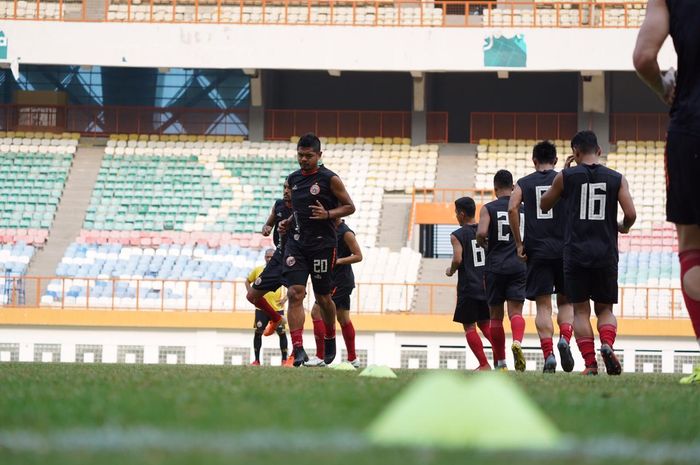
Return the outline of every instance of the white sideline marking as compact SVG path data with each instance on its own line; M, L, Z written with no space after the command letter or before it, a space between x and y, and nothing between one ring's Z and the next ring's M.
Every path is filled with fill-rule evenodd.
M106 427L94 429L71 429L45 433L23 430L0 430L0 450L28 452L91 452L96 453L147 450L161 450L170 453L200 451L225 455L232 455L263 450L269 447L269 437L274 437L284 444L285 452L318 451L319 438L323 437L324 448L342 451L364 451L374 447L362 433L341 430L320 432L306 431L255 430L239 432L212 433L184 430L170 430L147 427L123 428ZM636 460L645 464L663 464L667 463L696 464L700 453L700 442L688 443L655 442L641 441L624 438L615 438L578 440L570 437L562 441L561 447L555 450L521 451L517 454L538 458L558 458L570 460L575 463L583 458L602 459L620 458ZM513 451L494 452L484 451L474 451L480 455L513 455Z

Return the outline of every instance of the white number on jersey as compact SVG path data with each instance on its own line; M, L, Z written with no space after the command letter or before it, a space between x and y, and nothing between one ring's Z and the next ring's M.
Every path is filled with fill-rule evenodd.
M313 263L313 272L316 273L326 273L328 270L328 260L326 259L315 259Z
M546 213L540 208L541 203L541 199L544 194L551 186L535 186L536 202L536 219L553 219L553 210L555 209L551 209Z
M508 213L500 211L497 214L497 219L498 241L509 242L510 240L510 229L508 217ZM524 221L525 223L524 213L520 212L520 226L519 228L521 239L524 239ZM504 229L507 225L508 230Z
M595 220L600 221L605 220L606 198L606 183L590 183L588 184L582 184L581 189L580 212L580 220Z
M472 240L471 243L473 260L474 262L474 266L476 267L485 266L485 251L483 247L478 246L476 240Z

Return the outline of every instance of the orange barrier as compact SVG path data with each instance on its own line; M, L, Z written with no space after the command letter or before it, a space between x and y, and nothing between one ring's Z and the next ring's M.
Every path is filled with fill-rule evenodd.
M58 310L79 308L100 311L199 312L227 312L250 311L252 306L245 299L246 291L243 281L231 282L192 280L184 281L148 279L31 277L1 278L5 306L19 308L46 308ZM358 314L410 313L415 314L452 314L456 302L455 283L358 283L352 295L351 312ZM619 295L619 304L615 308L615 314L623 318L652 319L688 319L680 288L640 287L621 287ZM41 297L50 281L58 281L60 289L52 303L41 303ZM118 283L129 283L135 291L135 298L124 300L116 295L116 289ZM96 297L90 293L99 283L111 285L111 295ZM187 298L175 303L165 297L167 288L180 290ZM86 290L83 298L70 297L71 286L82 285ZM535 316L535 306L533 302L526 302L523 315ZM308 310L313 303L313 293L308 288L305 305ZM140 295L143 289L158 294L157 298L153 299Z
M613 113L611 116L610 126L611 142L616 143L621 140L635 140L633 141L646 140L660 141L666 139L666 134L670 116L666 113Z
M479 215L480 206L493 199L493 191L486 189L476 189L466 188L462 189L450 188L435 188L431 189L414 187L412 194L412 204L409 218L408 233L408 239L411 239L414 225L419 224L456 224L454 213L454 201L461 197L467 196L472 197L477 205L477 220Z
M0 107L0 130L9 131L21 130L38 131L75 132L85 136L99 136L123 133L157 135L170 134L211 135L239 135L248 133L248 109L152 107L101 106L73 105L37 105L3 104Z
M23 20L138 23L199 23L344 26L446 27L518 27L617 28L638 28L643 18L640 13L646 6L646 2L599 2L595 1L573 2L535 2L400 0L203 0L104 0L104 8L84 0L70 2L64 0L25 2L14 0L13 6L3 19Z
M354 111L332 110L265 110L265 140L288 140L293 137L308 132L313 132L319 136L326 137L368 138L378 137L387 138L399 138L403 139L411 137L411 112L403 111ZM427 120L427 141L432 142L447 142L448 134L448 117L446 112L428 112L426 116Z
M482 139L525 139L550 140L563 139L568 140L578 131L578 117L576 113L517 113L495 112L472 112L470 116L470 143L477 143Z

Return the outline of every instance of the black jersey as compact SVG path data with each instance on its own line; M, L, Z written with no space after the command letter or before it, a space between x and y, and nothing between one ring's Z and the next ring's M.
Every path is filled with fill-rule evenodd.
M562 170L564 188L561 197L566 199L564 259L566 264L590 268L601 268L618 262L618 250L617 246L618 226L617 220L618 196L622 178L620 173L598 164L590 165L583 164Z
M283 220L288 219L292 214L292 209L286 205L283 199L277 199L273 207L273 210L275 221L273 232L273 240L275 245L279 248L284 248L285 237L280 237L278 230L279 223Z
M459 241L462 247L462 261L458 269L458 282L457 289L458 297L467 297L477 300L486 300L483 275L486 257L485 249L477 245L476 238L477 224L467 224L450 233Z
M666 0L670 16L670 32L678 58L675 98L670 111L671 119L669 131L684 132L700 136L700 2L696 0Z
M331 190L331 180L336 174L321 165L315 172L304 175L300 169L289 175L288 181L291 191L291 196L294 219L294 225L292 231L292 237L302 248L317 249L335 247L337 243L335 225L333 219L321 220L310 219L312 212L310 206L319 201L326 210L335 208L338 202Z
M520 179L517 183L522 191L525 224L523 241L526 255L530 258L541 259L562 259L564 238L563 227L564 203L560 202L552 209L546 213L541 210L540 205L541 197L550 187L557 173L554 169L544 171L536 171L529 175Z
M511 233L508 217L508 207L510 196L503 196L485 205L490 216L490 221L488 237L488 247L486 257L485 271L501 274L508 274L523 273L527 270L525 264L517 258L515 243ZM524 220L521 206L521 236L523 232Z
M336 288L343 290L353 289L355 286L354 274L352 269L352 265L336 265L333 270L333 283ZM343 258L352 255L351 251L344 239L345 234L349 232L354 235L354 231L349 228L345 222L341 222L337 228L337 258Z

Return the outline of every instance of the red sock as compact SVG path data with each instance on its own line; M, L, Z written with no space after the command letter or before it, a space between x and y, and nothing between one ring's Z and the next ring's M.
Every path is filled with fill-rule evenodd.
M314 334L316 345L316 356L322 359L324 355L324 343L325 327L324 323L322 319L313 320L313 326Z
M325 338L327 339L331 339L336 337L336 328L335 323L331 325L325 325Z
M542 339L541 337L540 341L543 354L545 361L547 357L553 353L553 343L552 338L546 338Z
M475 327L471 326L466 330L465 336L466 334L467 343L479 362L479 366L484 366L488 364L488 362L483 349L483 345L481 339L476 331Z
M614 344L616 336L617 328L615 325L609 324L599 326L598 330L600 337L601 344L607 344L612 348Z
M691 268L700 266L700 249L690 250L680 253L679 256L681 268L681 282L682 292L695 334L696 338L700 339L700 301L693 299L686 294L683 282L684 276Z
M563 323L559 326L560 332L560 336L565 339L569 344L572 336L573 330L573 329L572 325L568 323Z
M490 330L492 341L492 347L494 362L505 360L505 333L503 328L503 324L502 320L496 320L492 319L490 322Z
M274 309L264 297L261 297L253 304L258 308L264 312L273 322L277 322L281 319L281 315Z
M588 367L597 364L595 353L594 337L576 337L576 342L585 362L585 365Z
M357 358L355 348L355 330L353 325L351 321L348 321L347 325L341 326L342 333L346 347L348 356L347 354L348 361L352 361Z
M487 340L491 343L491 339L490 322L489 320L483 320L478 322L477 323L477 324L482 333Z
M295 348L299 347L303 347L303 329L304 328L290 331L292 342L293 347Z
M513 339L515 341L522 342L524 334L525 326L525 321L522 315L516 314L511 317L510 320Z

